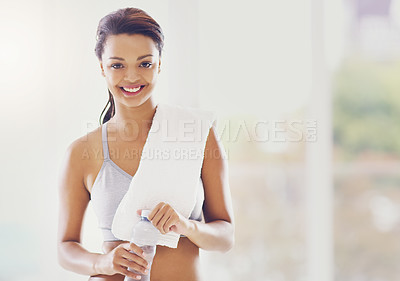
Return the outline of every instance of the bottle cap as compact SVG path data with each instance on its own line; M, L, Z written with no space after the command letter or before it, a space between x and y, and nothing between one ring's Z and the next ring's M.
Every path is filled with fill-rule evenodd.
M151 210L149 210L145 209L141 211L141 217L146 217L148 220L149 213L150 215Z

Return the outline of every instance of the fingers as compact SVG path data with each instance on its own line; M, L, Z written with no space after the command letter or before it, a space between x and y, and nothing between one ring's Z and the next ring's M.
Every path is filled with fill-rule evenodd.
M171 230L169 230L169 225L168 227L167 223L169 220L170 222L173 215L172 213L171 215L171 211L168 211L160 220L156 226L160 231L163 234L167 233Z
M144 274L148 274L148 268L150 268L149 264L146 260L143 253L143 250L139 247L133 243L126 243L123 247L123 251L120 256L118 263L123 266Z
M177 225L178 223L179 225L179 217L177 216L175 217L170 217L166 222L163 227L166 232L168 232L172 230L173 226Z
M170 228L175 224L179 222L179 217L175 210L168 204L162 202L157 205L152 211L149 216L149 219L156 228L163 234L170 232Z
M144 274L148 274L149 270L146 266L143 266L143 264L146 264L147 266L147 263L142 261L141 258L134 254L130 255L132 256L127 256L123 258L119 261L120 265L124 268L129 268L129 270L134 271L135 271L138 273Z
M155 215L159 212L160 208L161 210L165 204L166 205L164 202L160 202L162 203L157 204L155 208L151 211L148 217L148 218L151 222L153 220Z
M144 267L148 267L148 263L144 254L144 252L140 247L133 243L127 243L123 245L124 251L121 256L122 256L127 259L133 260L135 261Z
M165 232L165 230L163 228L163 227L165 223L170 217L172 215L173 211L169 206L165 205L157 212L152 221L153 225L155 225L161 232Z
M163 234L167 233L169 231L165 231L164 227L164 223L168 220L172 212L172 208L167 204L163 203L159 203L153 211L152 213L154 213L153 216L149 217L149 219L156 228Z
M127 276L133 279L140 280L141 278L140 274L134 273L130 271L126 268L121 266L119 272L126 276Z
M142 249L133 243L122 243L108 253L102 256L102 261L105 265L104 268L104 272L108 275L113 275L117 273L123 274L131 278L139 280L140 278L140 274L147 274L150 267L144 256L144 253ZM130 272L128 269L132 270L137 272Z
M137 255L143 258L143 259L145 258L143 250L138 246L134 243L124 243L120 245L128 252L132 251L133 252Z

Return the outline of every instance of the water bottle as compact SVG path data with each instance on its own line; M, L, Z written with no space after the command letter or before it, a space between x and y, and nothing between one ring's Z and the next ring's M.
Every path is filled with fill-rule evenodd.
M158 238L160 233L153 225L148 219L148 215L150 214L150 210L141 210L141 219L134 227L131 242L137 245L143 250L146 261L149 263L150 267L148 274L144 275L132 269L128 268L129 271L136 273L141 276L140 280L145 281L150 281L151 266L154 256L156 252L156 246ZM135 279L133 279L126 276L124 281L134 281L132 280L138 281Z

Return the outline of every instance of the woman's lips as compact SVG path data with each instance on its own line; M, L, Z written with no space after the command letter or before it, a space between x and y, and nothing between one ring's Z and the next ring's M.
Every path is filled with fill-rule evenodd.
M146 85L132 85L134 86L120 87L120 88L125 95L130 96L134 96L139 94L145 86Z

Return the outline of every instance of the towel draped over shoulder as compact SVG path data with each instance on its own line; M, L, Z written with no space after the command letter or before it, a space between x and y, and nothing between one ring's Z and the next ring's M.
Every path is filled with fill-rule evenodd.
M170 205L184 217L189 218L196 202L196 193L200 184L202 189L201 171L205 150L205 146L210 129L216 118L216 114L212 111L163 103L158 103L148 136L144 145L138 169L131 182L128 190L119 205L115 214L112 225L112 232L118 239L130 241L133 227L141 219L137 214L137 209L153 209L159 202L164 202ZM176 248L179 240L180 235L171 231L167 234L161 235L157 244Z

